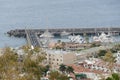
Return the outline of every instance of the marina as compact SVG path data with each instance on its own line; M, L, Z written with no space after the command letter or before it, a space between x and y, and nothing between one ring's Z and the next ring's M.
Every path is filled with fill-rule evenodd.
M45 39L50 38L54 36L55 37L62 37L61 34L64 36L69 36L69 39L73 42L85 43L82 38L81 39L79 35L84 36L92 36L90 35L95 36L97 34L101 34L101 37L108 40L109 39L105 37L107 36L103 36L103 31L104 33L104 34L109 35L109 33L113 36L117 36L115 35L119 36L120 34L120 28L72 28L74 29L70 28L66 28L62 29L63 28L59 29L18 29L12 30L6 33L9 34L11 36L19 37L23 37L26 38L28 44L33 46L35 47L39 47L41 46L40 37L42 38L43 37L48 37ZM69 35L77 35L76 38L74 36L72 37L73 36L70 37ZM64 32L65 34L65 35L63 34ZM72 39L73 37L74 39Z
M116 28L58 28L54 29L56 28L46 29L19 29L11 30L7 32L10 36L11 35L19 37L25 37L25 30L29 30L31 32L38 33L36 34L41 34L45 32L47 30L52 34L56 36L57 35L58 36L62 35L60 34L64 32L64 31L70 34L76 34L85 35L83 34L90 35L95 35L97 33L102 33L100 32L109 33L110 32L114 35L120 35L120 28L118 27Z
M108 0L110 1L104 0L0 0L0 5L1 3L0 10L0 41L1 39L0 48L0 80L110 80L119 80L120 78L120 20L120 0Z

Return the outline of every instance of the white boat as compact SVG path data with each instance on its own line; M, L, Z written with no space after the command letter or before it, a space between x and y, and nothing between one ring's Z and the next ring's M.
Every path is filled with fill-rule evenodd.
M64 31L59 35L62 37L66 37L71 34L65 31Z
M51 40L54 36L47 30L46 31L38 37L42 38L40 40L41 45L44 47L48 47L49 44Z
M76 35L72 36L73 35L69 36L68 35L68 40L69 38L71 42L78 43L85 43L85 42L84 38L79 35L75 36Z
M47 30L42 34L41 33L40 38L50 38L55 37Z
M95 36L93 37L93 41L98 42L114 42L113 38L112 38L111 34L107 33L109 34L105 34L103 31L100 36Z

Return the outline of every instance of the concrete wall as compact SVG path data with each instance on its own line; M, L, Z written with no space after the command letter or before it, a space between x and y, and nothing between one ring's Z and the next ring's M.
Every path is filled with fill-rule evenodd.
M64 54L63 59L63 64L71 64L75 63L76 59L76 55L73 53L67 53L69 54Z

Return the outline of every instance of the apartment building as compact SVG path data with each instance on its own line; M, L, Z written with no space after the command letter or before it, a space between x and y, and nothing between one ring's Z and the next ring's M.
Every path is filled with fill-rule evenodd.
M49 49L45 50L46 54L47 61L46 59L47 63L48 64L54 69L58 69L59 67L59 65L63 64L68 65L69 64L73 64L74 63L76 59L76 55L73 53L68 51L58 50L49 50L51 49L47 50Z

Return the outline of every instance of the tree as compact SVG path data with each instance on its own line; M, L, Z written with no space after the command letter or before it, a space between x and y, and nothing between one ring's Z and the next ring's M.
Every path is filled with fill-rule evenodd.
M57 78L58 78L60 74L56 71L52 71L51 73L50 71L50 75L49 79L52 80L57 80Z
M115 61L116 61L114 56L113 55L109 49L103 58L103 60L107 62L110 70L111 70L111 73L114 66Z
M69 65L66 69L66 72L69 73L74 73L74 69L70 66Z
M66 66L63 64L61 64L59 68L60 71L64 73L66 69Z
M105 50L100 50L98 54L99 57L104 56L106 56L104 55L108 52Z
M57 71L53 71L49 73L51 74L50 75L49 79L52 80L69 80L69 78L65 75L61 74Z
M41 49L39 48L41 47L34 47L33 51L36 53L39 53Z
M28 54L29 49L30 51L30 46L26 45L22 46L22 48L26 54L27 52Z
M42 61L45 59L44 55L40 54L36 54L38 55L36 56L33 54L32 54L34 51L29 50L28 47L25 47L25 49L28 55L24 55L26 56L22 58L22 61L19 61L19 57L11 48L7 47L6 48L5 47L2 55L0 55L0 80L40 80L41 76L43 75L44 69L44 65L42 65ZM35 59L31 58L34 57L35 57Z
M35 52L36 51L35 47L33 50L31 50L27 51L27 54L29 55L26 55L23 61L23 72L27 74L28 75L32 75L32 76L31 80L32 79L40 80L40 79L43 74L44 70L44 65L43 67L42 62L45 58L44 54L38 54ZM33 54L34 52L35 54L36 55ZM35 48L35 51L34 50ZM39 50L37 50L37 51L38 51Z
M85 74L76 74L75 77L76 75L76 80L86 79L87 77L87 75Z
M19 78L18 74L19 76L19 71L17 70L18 66L17 67L18 63L17 60L17 56L13 50L9 47L8 47L4 48L3 54L0 56L0 76L1 80L5 80L6 78L6 80L10 79L11 80L15 80L16 79L17 80ZM15 77L16 76L18 77Z
M46 65L43 70L44 74L45 77L47 73L50 69L50 66L48 65Z
M116 73L113 73L112 76L107 78L106 80L120 80L120 75Z
M101 44L98 42L93 42L91 45L91 47L99 47Z

